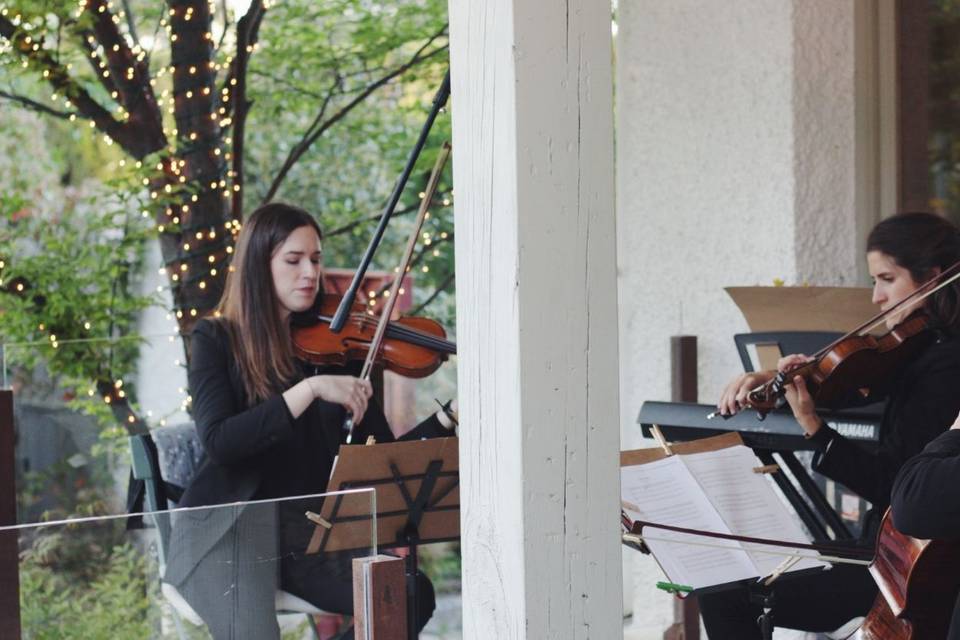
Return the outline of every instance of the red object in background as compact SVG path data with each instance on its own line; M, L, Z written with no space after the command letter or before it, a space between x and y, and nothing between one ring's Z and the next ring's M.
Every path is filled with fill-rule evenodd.
M378 316L385 300L381 294L376 296L374 305L369 305L371 291L375 293L392 286L394 274L380 271L367 271L356 297L356 302L362 302ZM354 277L354 271L347 269L324 269L324 292L329 293L335 293L342 297L347 290ZM401 287L402 292L395 306L394 320L413 307L413 280L409 273L404 277Z
M338 614L326 613L314 616L315 626L318 632L320 640L331 640L337 636L343 624L343 616Z

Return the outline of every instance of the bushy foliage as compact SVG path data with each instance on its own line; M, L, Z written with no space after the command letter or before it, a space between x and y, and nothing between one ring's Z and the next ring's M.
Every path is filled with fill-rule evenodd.
M20 569L21 603L20 614L24 637L39 640L112 640L118 638L149 638L158 622L159 609L155 605L159 600L156 578L157 572L138 550L126 543L104 548L95 540L90 540L82 547L72 549L69 556L63 557L63 536L71 535L71 531L62 531L60 536L41 536L35 546L22 554Z

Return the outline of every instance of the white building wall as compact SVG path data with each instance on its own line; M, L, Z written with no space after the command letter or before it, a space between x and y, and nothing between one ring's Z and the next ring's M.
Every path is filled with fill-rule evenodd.
M854 0L747 0L720 3L709 0L634 0L619 3L616 66L617 190L622 446L643 446L636 420L642 401L670 399L669 337L683 333L699 337L699 390L702 403L716 399L725 383L741 369L731 336L748 328L722 287L734 285L771 285L776 277L790 284L854 284L857 272L854 145ZM669 597L652 589L658 571L649 559L637 558L634 610L637 626L664 626L671 617Z
M136 380L138 401L141 412L151 426L157 426L162 419L167 424L180 424L190 421L190 416L180 408L187 396L187 381L183 340L178 335L178 324L166 309L173 305L167 276L158 273L163 264L158 242L150 242L147 247L146 264L138 290L139 295L158 295L164 305L149 308L140 315L137 332L144 340L140 350Z

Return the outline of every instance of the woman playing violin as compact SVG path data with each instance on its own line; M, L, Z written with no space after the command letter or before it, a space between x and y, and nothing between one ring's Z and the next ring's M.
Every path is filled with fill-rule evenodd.
M887 399L879 430L879 449L873 452L840 435L818 416L803 377L788 377L785 396L796 419L816 449L812 469L840 483L872 503L858 544L873 550L880 518L888 505L895 476L906 461L951 425L960 408L960 287L955 281L921 302L937 340L881 384L870 389L867 397L855 392L844 405L851 406ZM879 223L870 233L867 243L867 264L874 283L872 301L884 311L891 308L930 279L960 260L960 230L944 219L931 214L917 213L896 215ZM836 565L828 572L783 581L777 588L774 618L776 626L827 633L868 612L878 589L864 566ZM713 639L745 639L761 637L756 621L761 609L749 603L745 592L730 591L702 596L700 602L707 633ZM723 391L717 408L722 415L748 408L750 391L774 378L776 371L764 371L737 376ZM787 372L810 359L803 355L791 355L780 360L778 370ZM914 310L908 305L886 317L887 328L893 328Z
M359 443L372 434L379 443L395 440L380 407L371 399L372 387L349 367L312 372L294 358L290 330L292 318L314 314L321 286L321 231L313 217L301 209L277 202L261 206L248 218L239 236L226 289L214 318L199 320L192 334L189 379L195 424L203 447L203 458L179 505L191 507L323 493L344 434L342 428L347 410L353 415ZM267 503L238 510L214 509L185 512L175 524L165 581L174 585L200 615L214 638L280 638L273 598L278 587L328 611L352 614L351 560L302 555L313 528L305 521L302 503ZM440 411L403 436L402 440L451 435L449 418ZM418 575L418 629L427 622L434 608L433 587L423 574Z

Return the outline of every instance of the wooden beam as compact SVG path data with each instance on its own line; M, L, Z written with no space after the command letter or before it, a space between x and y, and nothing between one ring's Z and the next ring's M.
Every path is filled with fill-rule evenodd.
M897 146L898 174L897 213L929 210L930 182L930 171L928 146L930 119L928 110L929 102L929 92L930 44L929 3L924 0L898 0L896 32L897 44Z
M698 377L697 336L672 336L670 340L671 350L671 402L698 402ZM699 607L695 595L682 599L674 599L674 623L664 634L664 640L700 640L700 624Z
M15 437L13 411L13 392L9 390L0 390L0 526L15 525L17 521L17 513L15 479ZM16 531L0 532L0 630L0 635L5 638L20 638L21 631L19 612L19 582L18 537Z

